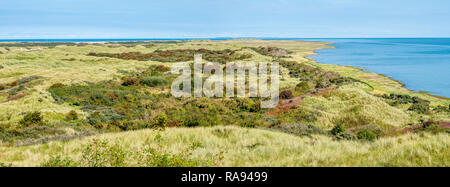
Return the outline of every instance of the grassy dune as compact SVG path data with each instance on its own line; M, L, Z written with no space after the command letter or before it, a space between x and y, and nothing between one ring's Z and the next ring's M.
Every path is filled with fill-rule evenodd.
M8 44L0 44L0 165L10 166L449 166L449 145L450 99L409 91L400 83L382 75L365 72L357 68L315 63L309 56L315 55L314 50L331 47L321 42L250 40L217 41L201 40L152 43L114 43L47 45L43 47ZM276 61L281 63L281 90L286 96L275 109L260 109L258 100L229 98L206 99L200 98L176 99L170 96L170 82L173 78L167 73L171 65L186 57L182 54L183 50L200 50L209 51L214 58L221 58L221 51L234 51L239 63ZM146 60L145 54L163 54ZM157 129L166 126L174 127L162 131ZM101 155L104 159L94 158L93 155Z
M65 142L52 142L46 144L22 147L0 148L0 160L13 166L38 166L51 156L60 155L66 156L75 160L82 157L82 147L95 140L105 140L112 144L116 144L125 150L134 151L145 146L158 147L162 145L161 150L171 153L178 153L195 145L191 152L191 158L199 160L215 160L214 166L431 166L446 167L450 166L450 161L447 157L450 153L450 137L446 134L433 135L429 134L408 134L397 137L385 138L372 142L340 141L334 141L329 137L319 135L310 137L300 137L284 133L258 129L249 129L237 127L211 127L207 128L200 127L196 128L171 128L164 131L152 130L144 130L129 132L106 134ZM136 165L136 160L131 157L127 157L125 165L132 166Z

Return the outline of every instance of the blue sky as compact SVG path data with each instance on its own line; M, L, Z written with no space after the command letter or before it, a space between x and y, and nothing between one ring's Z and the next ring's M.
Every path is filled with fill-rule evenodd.
M299 0L190 0L184 1L178 0L0 0L0 39L49 38L199 38L222 37L295 37L299 38L316 37L450 37L450 1L446 0Z

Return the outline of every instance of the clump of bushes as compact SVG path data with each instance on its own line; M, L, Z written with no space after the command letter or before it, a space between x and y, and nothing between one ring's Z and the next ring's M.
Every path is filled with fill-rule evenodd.
M34 76L30 76L22 78L18 80L17 79L18 84L19 84L21 85L32 81L35 80L42 78L41 76L36 76L32 75Z
M263 47L261 46L256 48L250 48L252 49L260 54L267 56L282 58L280 57L286 57L287 55L292 53L293 52L286 49L275 47Z
M241 111L255 112L259 112L261 109L261 105L259 100L252 98L237 98L236 100L238 109Z
M66 114L66 119L70 121L73 120L77 120L79 118L78 114L75 110L71 110L70 112Z
M5 67L2 65L0 65L0 69L3 69ZM1 53L0 52L0 54L1 54Z
M438 112L450 112L450 103L448 107L443 105L440 105L434 108L433 111Z
M6 89L6 86L2 84L0 84L0 91Z
M368 129L363 129L357 132L357 138L360 140L375 141L373 140L377 139L377 135L372 131Z
M140 79L139 78L131 77L125 77L123 82L122 85L125 86L130 86L139 85L140 81Z
M393 106L395 106L399 104L419 103L423 102L427 102L429 101L420 98L416 96L410 97L412 96L407 95L395 94L385 94L381 96L381 97L385 99L391 100L390 104Z
M279 62L281 66L289 70L289 75L295 78L299 78L299 80L303 82L302 84L297 86L303 91L307 91L304 89L309 89L310 87L317 88L325 88L329 87L333 85L342 85L342 84L354 82L355 80L350 78L342 77L339 73L335 72L325 71L317 67L312 66L304 63L300 63L295 61L281 60L274 60Z
M291 90L283 90L285 91L281 91L279 96L280 96L281 99L290 99L294 97L294 96Z
M12 88L12 89L8 91L9 97L11 97L18 94L20 92L26 89L23 85L20 85L20 86Z
M340 124L336 124L330 131L331 135L333 135L334 138L338 140L353 140L354 138L354 136L348 133L347 132L345 128Z
M110 109L107 110L99 111L95 111L88 116L87 119L89 123L89 124L93 125L98 128L102 128L105 127L104 124L109 122L116 121L124 120L125 118L126 117L120 114L117 111Z
M155 120L155 126L163 128L167 126L168 122L167 116L165 114L161 114L157 116Z
M117 144L112 144L105 140L95 139L82 147L80 159L76 160L64 155L53 156L49 159L40 164L43 167L187 167L210 166L216 166L220 158L218 157L213 157L209 159L201 160L190 158L190 152L195 148L189 148L180 153L175 154L164 151L159 147L155 148L147 145L141 148L133 149L127 149Z
M141 83L143 85L151 87L162 86L168 85L169 83L170 82L166 79L162 77L154 76L150 77L149 77L142 80Z
M194 54L202 54L204 60L215 62L223 63L230 62L238 60L243 60L252 57L248 54L238 54L236 50L225 49L225 50L192 49L179 49L177 50L158 50L151 53L144 54L139 52L112 53L89 53L88 56L105 57L117 58L121 59L128 60L149 61L148 60L164 62L179 62L192 61L194 58Z
M431 119L431 120L424 121L420 124L419 128L415 129L415 132L428 132L433 134L444 133L442 132L450 133L450 128L447 126L442 126L441 127L440 122Z
M422 99L416 96L403 95L399 94L385 94L381 96L381 97L388 100L390 105L395 106L399 105L400 104L413 104L407 109L410 111L414 111L418 113L426 113L430 111L430 105L429 107L430 102L427 100Z
M19 123L23 125L28 126L34 125L41 124L43 120L43 118L40 112L36 111L36 112L27 113Z
M418 103L414 103L407 109L410 111L415 111L415 112L423 114L429 112L430 109L429 102L422 102Z

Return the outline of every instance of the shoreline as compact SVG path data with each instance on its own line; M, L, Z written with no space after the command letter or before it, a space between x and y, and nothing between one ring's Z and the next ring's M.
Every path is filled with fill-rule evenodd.
M411 92L417 93L418 94L422 94L437 98L439 99L450 100L450 98L443 96L431 94L430 95L429 91L419 91L413 90L408 88L407 85L399 80L397 80L385 74L374 72L368 71L358 67L350 65L342 66L344 65L337 65L333 64L321 63L318 62L314 59L311 57L320 55L317 51L317 50L328 49L336 49L336 47L331 45L334 42L319 42L324 44L329 47L325 48L312 50L314 54L306 57L308 59L315 62L315 63L320 64L333 65L343 67L348 67L360 71L368 73L373 73L379 76L380 76L384 77L401 85L401 87Z

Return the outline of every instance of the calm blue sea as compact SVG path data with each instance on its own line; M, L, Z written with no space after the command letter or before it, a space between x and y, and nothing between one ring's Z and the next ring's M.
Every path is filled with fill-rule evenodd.
M416 39L409 39L404 38L400 39L309 39L307 40L333 42L332 46L337 47L334 49L325 49L316 51L319 55L311 57L318 62L329 64L357 66L371 72L383 74L401 82L405 84L407 88L417 91L427 91L432 94L443 96L450 98L450 38Z
M317 51L318 55L311 57L320 63L357 66L367 71L383 74L405 84L407 88L417 91L427 91L432 94L448 97L450 98L450 38L396 38L358 39L354 38L350 39L327 39L323 38L315 39L293 38L258 38L262 39L297 40L319 41L332 42L335 49L325 49ZM12 41L19 42L74 42L129 41L147 41L170 40L181 40L202 39L221 40L234 39L232 38L172 38L170 39L22 39L4 40L0 39L0 42L8 42Z

